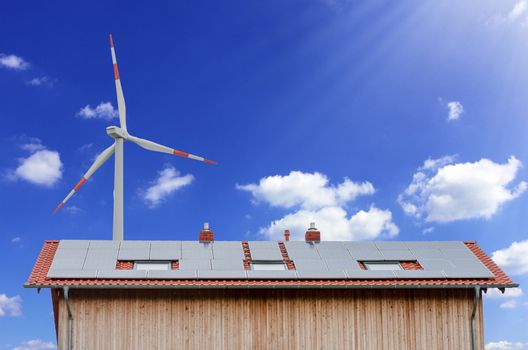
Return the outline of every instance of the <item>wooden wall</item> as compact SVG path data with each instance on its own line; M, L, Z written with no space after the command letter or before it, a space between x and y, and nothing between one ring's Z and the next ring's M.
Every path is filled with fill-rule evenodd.
M73 349L303 349L471 349L471 314L474 290L435 289L423 290L284 289L174 290L74 290L70 291L70 303L74 314L73 329ZM66 349L67 333L67 312L61 296L59 303L59 349ZM479 303L476 320L478 349L483 349L482 303Z

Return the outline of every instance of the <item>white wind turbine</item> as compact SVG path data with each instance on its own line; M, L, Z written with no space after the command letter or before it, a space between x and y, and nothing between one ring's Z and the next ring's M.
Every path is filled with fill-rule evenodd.
M55 214L72 196L93 174L111 155L115 153L114 192L113 233L113 240L124 240L123 229L123 151L124 141L131 141L143 148L152 151L172 154L213 164L219 164L211 160L164 146L154 142L136 137L128 133L126 123L126 110L124 97L119 75L114 46L111 34L110 36L111 52L114 70L120 126L111 126L106 128L107 134L115 140L114 144L109 147L102 152L74 188L56 208L54 212Z

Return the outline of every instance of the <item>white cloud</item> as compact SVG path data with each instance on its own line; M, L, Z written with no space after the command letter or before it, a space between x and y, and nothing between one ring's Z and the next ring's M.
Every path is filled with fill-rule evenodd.
M485 350L524 350L528 349L528 343L516 342L511 342L503 340L502 341L494 342L487 343L485 346Z
M86 143L88 144L84 144L80 147L78 149L79 152L84 152L88 151L92 149L94 144L92 143Z
M42 76L40 77L35 77L28 81L26 83L31 86L38 86L53 87L56 81L46 76Z
M56 349L55 343L51 342L47 342L37 339L26 341L13 348L13 350L43 350Z
M21 305L22 301L21 297L17 295L9 298L6 294L0 294L0 317L8 315L11 316L21 316L22 312L22 307Z
M274 207L291 208L298 206L308 210L318 209L330 206L340 206L349 201L354 200L357 196L374 194L375 190L373 186L370 182L353 182L346 177L341 184L335 185L330 185L327 177L320 173L305 173L298 171L293 171L288 175L284 176L278 175L261 178L258 184L237 185L238 189L250 192L256 201L263 201Z
M30 64L27 62L21 57L12 54L8 55L0 53L0 66L2 66L9 69L16 70L25 70L29 68Z
M517 298L522 296L523 292L521 288L507 288L503 294L499 289L495 288L492 288L487 290L487 293L483 295L488 298L496 299L513 298Z
M503 268L512 274L516 275L528 273L528 240L523 241L514 242L507 248L495 251L492 255L492 259Z
M521 0L516 3L515 4L511 11L509 12L508 17L511 21L514 21L521 17L524 13L525 14L528 9L528 4L526 0Z
M60 156L58 152L44 149L37 151L28 157L26 158L20 159L20 164L8 177L12 179L21 179L31 183L48 187L54 185L58 180L62 178L62 173L63 165L60 159Z
M78 116L84 119L98 119L111 120L118 117L118 112L113 106L110 102L102 102L94 108L89 104L84 107L78 112L77 116Z
M517 308L518 304L519 303L515 300L509 300L500 304L500 308L505 309L512 309Z
M182 188L191 184L194 179L193 175L189 174L182 176L180 174L175 168L169 166L159 172L158 178L154 181L150 187L144 192L143 197L148 206L152 208L157 206L166 199L169 195Z
M464 107L463 106L460 102L456 101L451 101L446 104L448 111L448 120L450 121L459 119L461 115L462 115L464 111Z
M69 205L62 209L62 210L74 215L83 212L83 209L80 208L74 205Z
M40 139L23 135L19 137L14 137L15 142L20 143L19 148L32 154L27 157L19 159L19 166L15 169L8 170L5 177L9 180L24 180L38 185L51 186L59 180L62 176L62 170L63 166L58 152L49 150L43 145Z
M388 210L382 210L372 205L367 211L361 210L352 215L348 214L345 205L361 195L369 195L375 192L374 186L369 182L358 183L345 178L341 184L331 185L328 178L324 174L318 173L305 173L298 171L292 171L289 175L283 176L278 175L261 178L258 184L237 185L238 189L250 192L255 202L265 202L271 206L286 209L296 209L281 218L273 221L266 227L260 228L260 233L272 239L281 239L285 229L289 229L294 240L303 240L305 232L311 222L315 222L317 227L322 233L322 240L344 240L373 239L381 235L389 237L397 235L399 231L398 227L392 222L392 213Z
M12 243L17 243L21 241L22 239L21 237L17 236L18 237L13 237L11 240Z
M31 137L22 137L23 141L25 142L19 146L23 150L29 151L29 152L33 153L33 152L45 149L45 147L42 143L40 139Z
M427 227L429 228L425 228L422 232L424 235L429 234L433 232L435 228L433 227Z
M419 170L435 170L446 165L451 164L455 162L458 156L456 155L447 155L437 159L433 159L429 158L425 160L423 166L420 167Z
M527 184L524 180L512 188L507 187L515 178L522 163L512 155L506 163L502 164L486 159L482 159L473 163L462 163L448 164L454 161L444 157L439 160L427 160L413 176L412 182L402 194L398 197L398 201L406 214L413 216L418 219L423 219L428 222L450 222L460 220L479 218L489 218L497 212L501 205L516 198L526 190Z
M293 213L289 214L278 220L273 221L269 226L261 229L260 232L271 239L281 239L285 229L289 229L292 235L292 240L304 240L304 234L308 227L310 222L315 222L318 229L322 232L321 239L331 241L359 240L368 239L373 239L381 235L385 235L389 237L397 235L399 231L398 227L392 222L392 213L388 210L381 210L372 205L367 212L362 210L349 217L346 211L340 207L327 207L314 211L306 210L302 209Z

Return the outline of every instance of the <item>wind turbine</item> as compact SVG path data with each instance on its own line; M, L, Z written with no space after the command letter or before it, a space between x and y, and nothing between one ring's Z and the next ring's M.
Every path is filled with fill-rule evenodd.
M131 141L143 148L151 151L171 154L213 164L218 164L217 162L185 152L181 151L144 139L136 137L128 133L126 122L126 107L117 64L115 50L111 34L110 36L110 45L114 71L120 127L116 126L111 126L106 128L107 134L114 139L114 143L100 154L88 170L74 188L56 208L54 214L60 209L97 170L98 168L108 160L111 155L115 153L114 188L113 230L113 240L124 240L123 230L124 228L123 221L123 177L124 141Z

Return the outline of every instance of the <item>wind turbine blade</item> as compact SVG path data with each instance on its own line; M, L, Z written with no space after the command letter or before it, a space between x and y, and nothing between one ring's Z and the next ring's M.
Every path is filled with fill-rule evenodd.
M93 174L115 151L115 143L100 153L92 165L73 189L57 207L54 209L54 215L76 192Z
M126 108L124 96L120 80L117 63L114 45L111 33L110 35L110 40L112 60L114 69L115 82L117 97L118 112L119 112L120 127L126 131L127 130L126 123Z
M218 164L217 162L198 156L188 153L184 152L165 146L156 143L148 140L143 139L130 135L129 135L127 139L137 144L141 147L151 151L171 154L180 156L200 161L212 164Z

